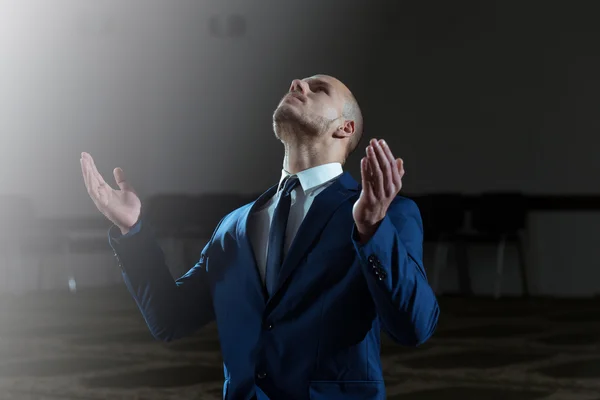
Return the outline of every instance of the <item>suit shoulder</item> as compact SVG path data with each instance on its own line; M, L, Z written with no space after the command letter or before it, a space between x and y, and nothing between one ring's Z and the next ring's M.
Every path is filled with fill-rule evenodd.
M238 221L244 213L246 211L252 206L252 203L248 203L235 209L231 211L222 218L217 229L219 231L229 231L233 227L237 226Z
M398 212L411 214L416 213L420 214L418 205L414 200L407 197L401 195L397 195L392 202L391 206L400 211Z
M407 197L398 195L392 202L388 210L388 214L392 219L397 227L413 226L415 226L422 230L422 226L423 222L420 210L417 204L414 200Z

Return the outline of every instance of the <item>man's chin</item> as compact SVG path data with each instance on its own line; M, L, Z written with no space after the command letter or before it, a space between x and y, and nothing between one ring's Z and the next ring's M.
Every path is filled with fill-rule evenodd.
M274 112L273 116L273 120L275 123L280 122L282 123L285 122L299 121L301 117L299 111L293 105L283 103L278 106Z

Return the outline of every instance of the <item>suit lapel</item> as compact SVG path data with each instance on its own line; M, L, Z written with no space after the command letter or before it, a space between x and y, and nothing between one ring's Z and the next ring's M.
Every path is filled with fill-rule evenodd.
M276 191L279 184L276 184L271 187L261 195L248 207L238 220L236 231L237 241L240 245L240 248L243 253L242 259L249 259L251 264L250 266L251 270L249 273L252 278L252 282L266 303L269 297L265 286L262 281L256 260L256 256L250 241L248 233L248 220L250 215L272 198Z
M302 258L316 239L325 226L336 209L360 189L357 183L348 172L344 172L328 187L316 196L307 214L303 220L294 238L283 263L273 297L274 297L300 262Z

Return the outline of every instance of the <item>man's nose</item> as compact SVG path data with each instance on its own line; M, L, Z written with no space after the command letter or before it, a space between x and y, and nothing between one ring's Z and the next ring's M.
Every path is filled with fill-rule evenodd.
M296 79L292 81L291 86L289 91L292 92L297 91L303 93L301 94L306 94L307 92L307 86L305 82L301 80L297 79Z

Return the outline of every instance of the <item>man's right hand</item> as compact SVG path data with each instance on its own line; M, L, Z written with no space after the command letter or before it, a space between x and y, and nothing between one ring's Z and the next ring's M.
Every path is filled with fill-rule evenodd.
M115 168L113 172L116 182L121 190L116 190L106 183L98 171L90 154L82 152L80 161L85 184L89 195L101 213L104 215L120 229L122 234L127 233L130 229L139 219L141 210L141 201L127 181L121 168Z

